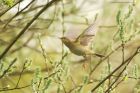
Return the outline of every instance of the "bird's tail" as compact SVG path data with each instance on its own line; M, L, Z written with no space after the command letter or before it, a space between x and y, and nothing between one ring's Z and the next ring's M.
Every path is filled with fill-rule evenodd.
M102 57L106 57L103 55L95 53L94 55L95 55L102 58Z

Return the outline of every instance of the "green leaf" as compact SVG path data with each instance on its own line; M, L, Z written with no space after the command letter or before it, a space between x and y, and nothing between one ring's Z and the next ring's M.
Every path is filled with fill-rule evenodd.
M120 23L121 11L119 10L116 16L116 21L119 26Z
M14 3L14 0L2 0L4 4L10 7L12 7Z
M44 90L47 90L50 85L52 81L50 78L47 82L46 86L45 86Z

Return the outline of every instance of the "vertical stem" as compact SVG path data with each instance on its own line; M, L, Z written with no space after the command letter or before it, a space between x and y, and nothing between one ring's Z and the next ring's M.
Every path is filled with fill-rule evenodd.
M64 36L64 33L65 33L65 28L64 28L65 26L64 26L64 3L63 0L61 2L62 3L62 14L61 15L62 16L62 37ZM64 44L62 43L62 57L61 60L63 60L63 55L64 55ZM62 61L61 62L62 62Z

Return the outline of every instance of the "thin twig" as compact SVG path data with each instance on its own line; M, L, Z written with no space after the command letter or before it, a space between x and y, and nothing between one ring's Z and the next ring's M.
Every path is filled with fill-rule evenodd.
M110 52L108 55L98 62L92 70L91 69L90 75L94 74L93 73L99 65L105 61L108 57L114 53L114 51L118 50L121 46L120 44L116 49L115 47L115 50Z
M29 7L35 0L32 0L28 5L18 12L11 18L9 19L7 23L6 23L2 29L2 31L5 31L5 29L10 22L16 17L23 11Z
M51 1L50 2L46 4L47 5L43 7L33 18L32 20L31 18L31 21L27 23L27 24L20 32L12 41L6 48L2 53L0 56L0 60L4 57L7 53L17 41L26 31L37 18L48 8L54 3L58 2L59 1L61 0L53 0ZM0 62L0 63L1 63L2 62Z
M0 79L5 76L5 75L14 64L17 60L17 58L15 58L9 65L7 69L3 71L3 73L0 77Z
M4 11L5 12L0 13L0 18L2 16L11 9L17 5L17 4L22 2L23 1L25 0L18 0L18 2L17 2L11 7L10 7Z
M138 51L140 47L138 47L134 54L128 58L121 64L115 69L105 78L99 83L91 90L92 93L102 84L110 77L123 66L127 63L128 63L128 61L132 60L138 53Z

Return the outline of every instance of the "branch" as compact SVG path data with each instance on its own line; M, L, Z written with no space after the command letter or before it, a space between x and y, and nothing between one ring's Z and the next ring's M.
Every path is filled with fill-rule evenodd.
M4 57L11 48L16 42L26 31L37 18L47 9L54 3L58 2L59 1L61 0L54 0L50 1L50 2L46 4L47 5L43 7L34 17L31 21L27 23L27 24L20 32L13 40L2 53L0 56L0 60ZM1 63L1 62L0 61L0 63Z
M4 12L0 13L0 18L2 16L11 9L19 3L23 1L24 0L20 0L17 2L11 7L5 10Z
M17 59L16 57L9 65L7 69L5 70L4 71L2 75L1 74L0 79L6 74L16 61Z
M140 47L138 47L134 54L128 58L121 64L115 69L105 78L99 83L91 90L92 93L102 84L110 77L123 66L132 60L138 53Z

